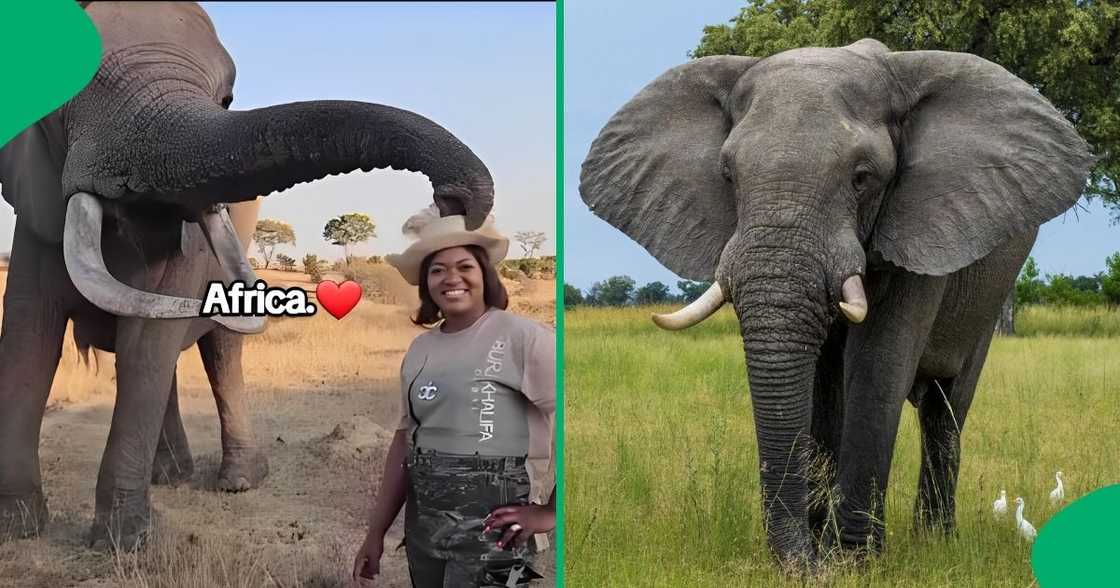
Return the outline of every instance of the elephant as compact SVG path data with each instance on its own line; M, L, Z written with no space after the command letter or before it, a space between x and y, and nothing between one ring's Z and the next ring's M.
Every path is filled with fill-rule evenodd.
M589 209L640 244L667 268L686 278L714 282L700 299L677 312L653 317L665 329L692 326L730 302L739 320L758 446L760 481L768 546L784 568L815 569L832 553L875 554L881 549L885 532L884 500L901 410L908 399L917 409L921 430L922 464L914 515L917 528L951 532L955 525L955 492L960 460L960 437L1003 302L1035 240L1039 225L1070 208L1078 199L1095 158L1071 124L1036 90L998 65L971 54L936 51L892 51L876 40L864 39L842 48L797 48L766 57L710 56L670 69L640 91L605 123L582 164L579 191Z
M442 215L463 214L468 228L478 228L493 206L493 180L485 164L457 137L433 121L409 111L378 104L339 100L289 103L243 111L231 110L235 68L206 13L195 3L133 3L93 2L84 7L102 39L102 60L91 82L69 101L25 130L0 150L0 187L17 214L0 341L0 541L40 533L48 519L38 454L40 428L68 319L79 347L108 350L116 353L117 394L110 432L98 473L91 545L126 549L141 544L151 531L150 481L170 481L190 475L190 457L176 401L175 365L179 353L197 342L220 412L223 453L219 478L237 490L258 485L268 466L253 437L242 402L241 335L263 330L264 316L200 316L201 300L211 281L255 280L226 208L332 174L388 168L421 172L432 182L434 202Z

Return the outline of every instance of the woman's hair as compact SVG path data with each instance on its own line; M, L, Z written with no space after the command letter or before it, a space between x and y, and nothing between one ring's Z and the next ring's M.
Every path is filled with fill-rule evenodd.
M508 294L500 280L497 272L490 262L489 257L485 249L477 245L470 244L461 246L472 254L479 266L483 275L484 302L487 307L494 307L505 310L508 306ZM421 304L416 316L411 319L414 324L429 327L443 319L441 311L434 301L428 289L428 275L433 258L440 251L436 251L425 257L420 265L419 294Z

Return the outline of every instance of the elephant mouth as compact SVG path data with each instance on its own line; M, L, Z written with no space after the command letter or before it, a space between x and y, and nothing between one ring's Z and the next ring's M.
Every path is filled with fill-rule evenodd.
M203 304L200 299L179 297L143 291L121 282L111 275L105 262L101 242L104 209L97 197L85 192L78 192L68 200L63 237L64 263L77 290L95 306L116 316L158 319L199 318ZM220 264L225 270L227 278L253 284L258 278L244 257L228 212L224 209L219 212L210 211L202 214L198 222ZM236 332L251 334L263 331L266 323L265 317L227 316L216 315L208 318Z

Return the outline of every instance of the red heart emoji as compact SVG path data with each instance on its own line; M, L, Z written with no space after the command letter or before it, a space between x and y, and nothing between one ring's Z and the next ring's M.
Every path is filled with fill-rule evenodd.
M318 284L316 291L317 300L325 310L337 319L341 319L355 307L361 296L362 290L360 285L353 281L347 280L340 285L333 281L323 281Z

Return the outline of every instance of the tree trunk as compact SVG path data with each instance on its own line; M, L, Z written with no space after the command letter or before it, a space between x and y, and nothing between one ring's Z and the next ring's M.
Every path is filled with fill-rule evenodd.
M994 330L997 335L1008 336L1014 336L1014 321L1015 289L1011 289L1002 307L999 319Z

